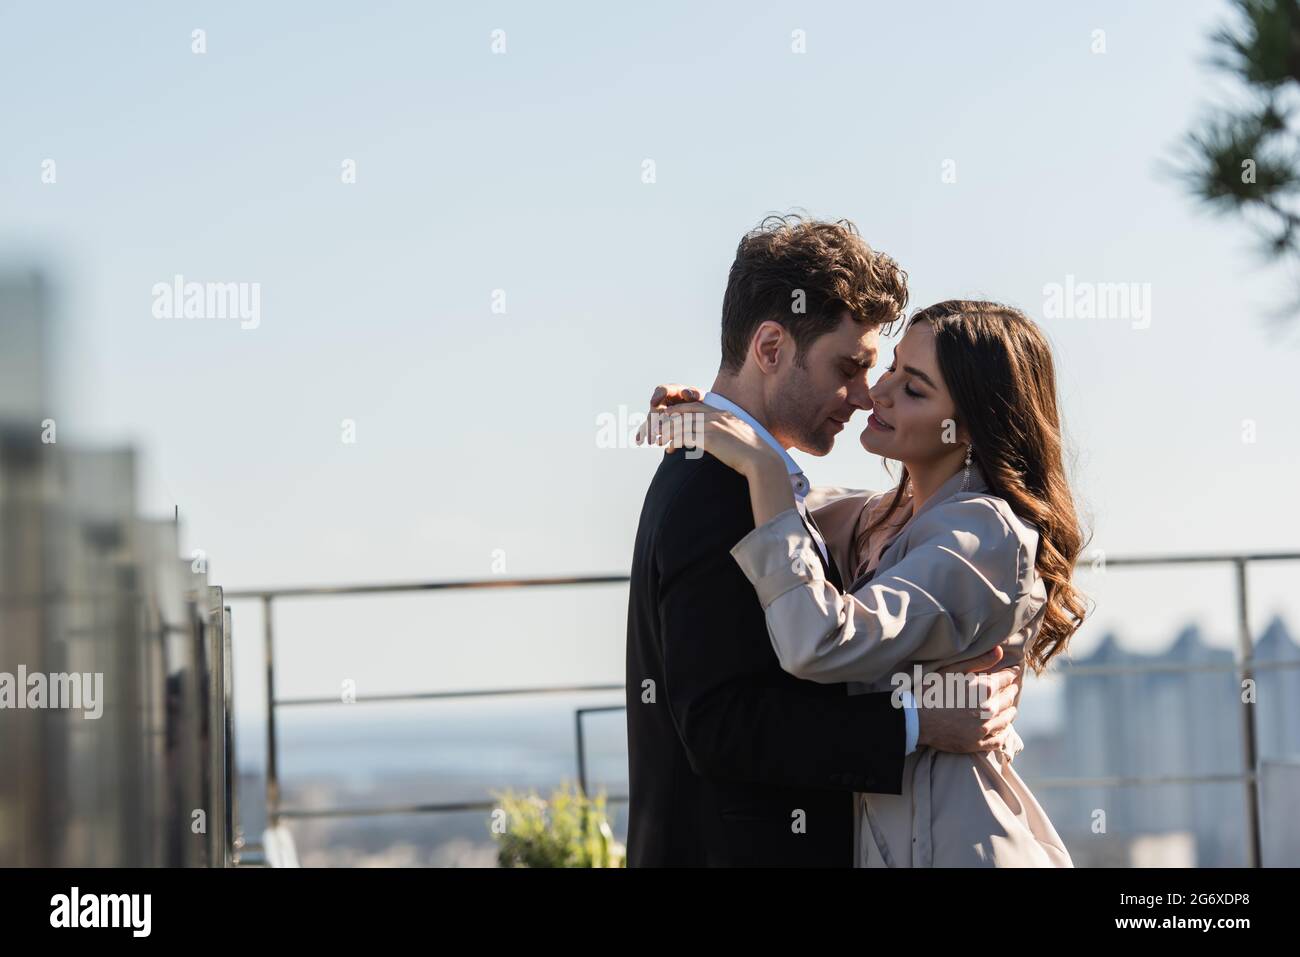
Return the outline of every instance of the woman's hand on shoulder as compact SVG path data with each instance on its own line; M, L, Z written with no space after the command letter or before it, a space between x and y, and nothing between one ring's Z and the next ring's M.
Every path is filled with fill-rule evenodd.
M653 391L650 400L650 412L661 411L671 405L701 401L704 394L697 388L683 385L679 383L658 384Z
M690 458L696 458L703 452L707 452L741 474L751 478L765 469L786 472L779 454L761 438L750 425L729 412L718 410L699 402L676 402L670 408L652 411L646 425L636 438L639 444L644 438L651 443L663 446L669 454L682 448Z
M651 394L646 422L641 425L636 434L636 444L660 445L660 424L667 409L672 406L702 401L703 395L699 389L678 383L657 384Z

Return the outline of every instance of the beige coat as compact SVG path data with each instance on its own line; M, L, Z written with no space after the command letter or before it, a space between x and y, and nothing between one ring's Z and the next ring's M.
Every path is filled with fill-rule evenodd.
M755 528L731 552L753 585L765 610L770 638L784 670L798 677L824 683L849 682L850 693L896 690L917 664L924 674L1004 645L1003 668L1021 662L1025 643L1040 627L1047 593L1033 563L1039 534L993 494L976 466L963 492L961 471L938 489L914 516L907 496L883 538L877 531L866 556L853 554L857 530L884 510L893 494L843 489L816 489L806 502L839 568L845 571L848 591L842 594L826 580L811 535L794 508ZM959 755L920 747L906 757L901 795L859 794L855 836L858 866L1034 866L1071 867L1071 858L1046 815L1011 763L1024 744L1013 731L1003 751ZM922 702L927 685L911 689Z

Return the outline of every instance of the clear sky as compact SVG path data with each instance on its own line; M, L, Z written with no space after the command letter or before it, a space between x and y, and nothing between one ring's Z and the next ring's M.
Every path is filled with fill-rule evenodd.
M1042 320L1055 347L1078 498L1106 554L1299 549L1296 336L1278 336L1266 318L1290 293L1281 274L1261 268L1245 227L1200 212L1162 166L1203 107L1226 89L1205 64L1208 32L1228 14L1223 0L1137 3L563 4L4 3L0 8L0 265L41 264L59 282L60 441L134 444L142 450L141 511L164 517L180 506L186 545L210 556L212 580L230 586L489 577L502 556L509 576L626 571L642 497L659 452L600 446L597 418L640 409L656 381L709 385L717 365L720 298L737 239L768 212L796 209L852 221L909 270L914 305L962 295L1008 300ZM280 615L282 694L331 694L350 676L363 692L622 680L625 608L622 588L559 596L447 596L300 604ZM1183 622L1200 621L1216 644L1231 641L1234 612L1229 572L1110 573L1083 579L1100 605L1077 645L1081 653L1108 626L1137 648L1160 648ZM150 290L178 273L191 280L260 283L261 321L157 319ZM1119 318L1044 318L1045 285L1074 281L1150 284L1150 327ZM861 413L825 459L801 458L814 481L882 489L889 476L857 443ZM1255 572L1252 617L1257 628L1277 612L1300 624L1297 567ZM241 687L258 687L258 608L236 607ZM206 30L206 53L192 53L192 30ZM342 442L341 420L356 422L356 443ZM55 160L56 183L42 183L44 160ZM356 183L341 182L344 161L355 160Z

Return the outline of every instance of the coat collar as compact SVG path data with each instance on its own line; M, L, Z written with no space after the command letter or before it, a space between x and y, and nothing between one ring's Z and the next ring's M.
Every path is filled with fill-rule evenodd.
M861 574L850 591L855 591L864 583L872 578L878 569L893 564L904 537L903 533L910 525L914 518L943 502L951 500L956 496L988 492L988 483L977 462L972 462L970 474L966 489L962 490L965 473L964 467L943 483L914 514L909 514L894 529L893 534L870 573ZM911 495L906 495L899 507L910 512L912 506ZM883 493L886 501L893 493Z

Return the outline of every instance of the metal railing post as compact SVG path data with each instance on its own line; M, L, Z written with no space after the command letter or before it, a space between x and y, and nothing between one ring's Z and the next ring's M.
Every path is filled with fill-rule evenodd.
M587 782L583 722L583 709L575 709L577 767L578 783L581 794L585 797L587 793Z
M267 713L266 801L267 828L277 827L279 821L280 791L279 785L275 703L273 631L273 597L269 594L264 594L263 601Z
M1258 868L1261 860L1261 841L1258 798L1256 725L1254 709L1257 698L1257 686L1253 668L1253 646L1249 623L1247 589L1247 560L1239 557L1233 563L1236 575L1238 621L1240 692L1242 700L1243 755L1247 835L1246 852L1248 867ZM1247 685L1252 689L1249 697L1245 694Z
M239 807L240 786L236 747L232 626L233 620L230 605L223 605L223 667L224 741L225 747L227 834L226 859L229 867L239 864L243 845Z

